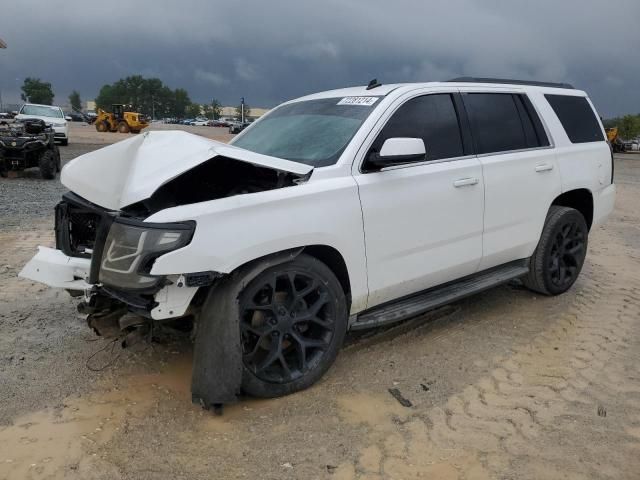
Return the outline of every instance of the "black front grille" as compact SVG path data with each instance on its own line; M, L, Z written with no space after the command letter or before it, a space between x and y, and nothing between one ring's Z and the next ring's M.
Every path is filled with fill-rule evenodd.
M116 213L97 206L70 192L63 195L63 199L56 207L55 223L56 241L56 247L69 256L87 258L91 258L90 282L95 283L97 279L100 261L108 232Z

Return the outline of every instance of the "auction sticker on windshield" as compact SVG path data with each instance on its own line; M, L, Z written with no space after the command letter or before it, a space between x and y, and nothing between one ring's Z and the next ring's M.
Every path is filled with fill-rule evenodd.
M336 105L354 105L371 106L377 101L378 97L343 97Z

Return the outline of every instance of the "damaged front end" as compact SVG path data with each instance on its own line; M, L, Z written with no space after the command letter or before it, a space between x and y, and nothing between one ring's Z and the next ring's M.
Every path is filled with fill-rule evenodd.
M55 208L55 228L56 248L39 247L39 251L20 273L22 277L67 290L74 297L83 297L78 310L87 316L88 324L100 335L111 336L144 334L155 321L172 320L193 315L197 318L198 307L208 296L209 288L230 272L209 270L195 271L177 266L175 272L152 274L153 265L160 256L189 247L198 226L191 218L169 223L146 222L151 215L168 208L293 186L309 178L312 167L253 153L181 132L149 132L74 159L64 168L60 181L71 190ZM204 365L200 367L208 372L207 395L198 394L198 400L209 406L233 401L239 386L238 374L229 375L224 372L237 371L241 366L217 361L218 365ZM219 330L219 338L238 338L237 323L230 319ZM240 350L239 339L235 345L219 345L221 351ZM237 363L239 355L225 355L228 361ZM215 378L218 387L211 388L211 378ZM194 371L194 381L204 375Z

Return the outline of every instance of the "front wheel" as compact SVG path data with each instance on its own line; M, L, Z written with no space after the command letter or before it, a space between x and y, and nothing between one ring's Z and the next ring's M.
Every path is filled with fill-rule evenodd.
M338 279L326 265L313 257L302 254L292 260L264 270L244 288L239 297L240 329L243 360L242 389L248 394L260 397L275 397L285 395L307 388L320 379L333 363L343 342L347 327L348 314L345 294Z
M39 162L39 166L42 178L47 179L54 179L57 169L57 160L55 152L52 150L46 150L41 156Z
M588 228L583 215L578 211L572 208L557 206L552 206L548 213L539 243L530 260L530 270L527 276L523 279L525 286L534 291L547 295L557 295L565 292L574 284L580 273L586 256L588 241Z

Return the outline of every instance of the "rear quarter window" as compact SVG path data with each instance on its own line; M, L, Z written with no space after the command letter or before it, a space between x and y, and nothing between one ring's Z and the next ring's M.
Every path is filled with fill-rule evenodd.
M605 141L604 136L597 118L593 109L585 97L578 96L556 95L546 94L545 97L558 117L569 139L573 143L586 143L590 142Z

